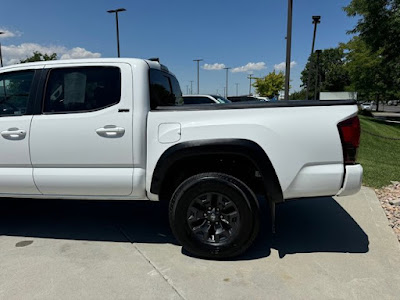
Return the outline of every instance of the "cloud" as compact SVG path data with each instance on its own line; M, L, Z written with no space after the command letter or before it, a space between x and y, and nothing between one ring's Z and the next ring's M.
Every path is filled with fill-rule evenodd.
M21 36L22 34L23 33L16 31L17 32L13 32L9 30L2 28L0 28L0 32L2 32L2 34L0 34L0 39L3 39L13 37Z
M204 66L202 68L206 70L221 70L225 68L226 67L225 64L222 64L217 63L213 64L204 64Z
M250 62L244 66L237 67L232 69L233 74L234 73L243 72L247 72L252 71L265 69L267 68L265 63L264 62L260 62L254 63Z
M69 50L60 57L60 59L67 59L86 58L96 58L101 57L101 54L99 53L94 53L83 48L79 47L76 47Z
M83 58L96 58L101 57L101 54L92 52L80 47L69 49L63 46L45 46L34 43L22 43L24 44L16 45L2 46L2 50L3 58L4 65L9 65L19 63L21 59L24 59L28 57L32 56L34 51L38 51L44 54L48 54L57 53L58 59Z
M287 63L283 62L282 63L274 65L274 68L275 70L284 72L286 69L286 64ZM294 68L297 64L297 62L296 61L292 61L290 65L291 68Z

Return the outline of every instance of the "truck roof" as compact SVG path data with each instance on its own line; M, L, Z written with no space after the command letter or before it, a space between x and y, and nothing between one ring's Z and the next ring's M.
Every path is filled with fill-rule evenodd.
M91 63L119 63L123 62L131 64L146 63L150 68L157 69L167 69L158 62L144 59L136 58L85 58L83 59L72 59L44 61L33 62L21 64L16 64L0 68L0 72L1 71L18 68L28 68L34 66L49 65L60 64Z

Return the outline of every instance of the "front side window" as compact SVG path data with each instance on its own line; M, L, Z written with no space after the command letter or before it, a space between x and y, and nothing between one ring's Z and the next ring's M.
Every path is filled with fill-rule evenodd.
M120 69L116 67L81 67L77 68L70 68L54 69L50 71L46 87L43 112L47 113L68 112L80 112L98 110L115 104L120 101L121 93L121 78Z
M16 72L3 74L0 74L0 116L6 116L25 115L27 111L28 102L32 83L34 74L34 71L24 71L20 72Z

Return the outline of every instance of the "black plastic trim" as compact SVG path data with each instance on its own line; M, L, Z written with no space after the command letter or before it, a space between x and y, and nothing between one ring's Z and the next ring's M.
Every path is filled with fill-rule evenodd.
M42 109L44 93L45 85L47 80L47 76L49 71L49 69L41 69L39 73L40 75L39 77L37 90L34 103L33 112L34 115L41 115L42 113Z
M275 170L271 181L271 167L273 170L273 167L267 155L261 147L253 141L242 139L218 139L214 140L202 140L180 143L171 147L164 152L157 163L156 167L154 171L151 185L150 192L154 194L159 194L161 190L163 181L170 167L171 167L178 161L186 158L214 154L231 154L243 156L251 161L257 167L261 174L267 192L275 202L282 202L283 198L281 189L275 171Z
M29 97L28 102L27 112L26 115L30 115L34 114L34 106L36 98L37 91L39 87L39 83L41 72L41 70L34 70L34 75L32 83Z
M254 102L240 102L225 104L205 104L197 105L193 104L189 105L171 106L158 106L156 109L152 110L153 112L162 111L182 111L205 110L226 110L233 109L256 108L273 108L280 107L284 108L289 107L299 107L328 106L351 105L356 105L356 100L329 100L325 101L313 100L292 100L290 101L286 101L264 102L260 101Z

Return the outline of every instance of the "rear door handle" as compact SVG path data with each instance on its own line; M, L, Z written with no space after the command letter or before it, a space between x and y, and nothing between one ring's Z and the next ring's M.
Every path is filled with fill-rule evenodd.
M18 128L9 128L8 130L4 131L1 132L1 136L6 139L11 140L21 140L25 138L26 136L26 131Z
M114 125L107 125L102 128L98 128L96 131L97 134L102 137L112 138L116 138L121 137L124 135L125 131L125 129L121 127L118 127Z

